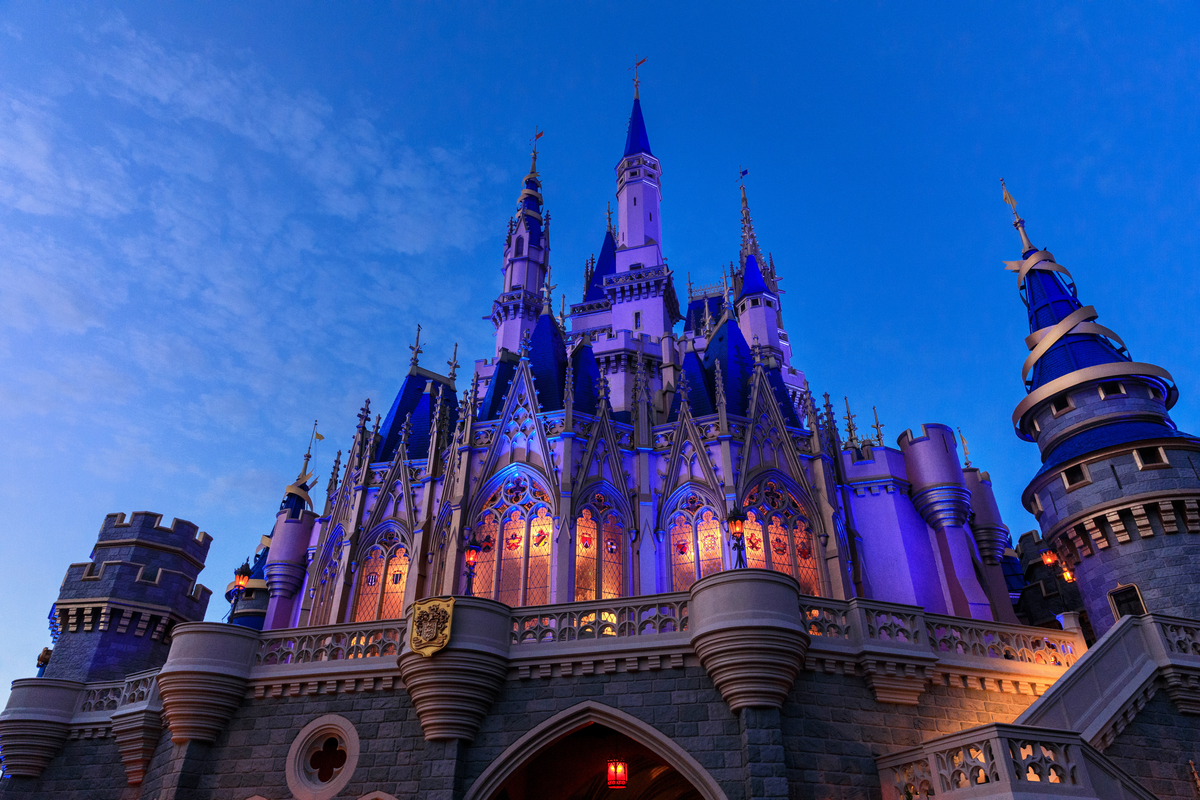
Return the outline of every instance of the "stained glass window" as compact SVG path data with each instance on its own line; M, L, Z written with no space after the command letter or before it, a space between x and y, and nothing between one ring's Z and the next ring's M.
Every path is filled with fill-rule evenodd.
M801 588L802 593L810 595L820 595L818 573L811 533L808 529L807 521L799 518L794 527L794 539L797 568L796 576Z
M523 475L514 475L495 488L484 504L478 524L477 535L482 547L476 565L474 592L476 596L493 598L513 607L549 603L552 571L552 555L556 524L550 505L550 495L531 478Z
M353 622L370 621L375 619L381 590L381 580L383 573L385 558L383 548L374 545L366 554L359 569L359 583L353 618Z
M749 511L744 526L744 542L747 564L751 568L767 568L767 563L763 534L763 527L754 511Z
M549 516L549 509L543 506L537 509L537 515L531 520L530 529L528 576L526 592L525 605L540 605L550 603L551 542L553 538L553 518Z
M382 603L380 619L400 619L403 615L404 596L410 561L407 550L404 546L400 545L393 550L388 560L384 581Z
M723 567L721 534L721 526L713 511L707 509L702 512L700 520L697 526L698 548L700 567L700 577L704 577L721 571Z
M779 515L771 515L768 530L768 534L770 545L771 568L786 574L793 575L789 532Z
M623 596L624 534L617 515L611 513L605 516L602 534L601 552L602 572L602 599L611 599Z
M686 591L696 579L695 564L695 548L693 527L687 516L680 514L675 517L670 530L670 550L672 569L672 587L674 591Z
M748 517L766 520L766 554L769 568L791 575L799 582L802 593L817 596L821 594L821 570L806 512L793 494L778 479L766 478L753 485L745 494L743 505ZM745 530L751 530L748 522Z
M598 536L598 526L591 509L584 508L576 522L576 542L575 601L596 599L596 591Z
M506 518L503 524L501 534L501 555L496 599L505 604L513 607L521 605L521 588L525 549L525 522L519 510L514 508Z
M478 555L473 586L475 597L494 598L494 579L497 547L499 538L499 524L497 514L491 513L485 515L481 521L477 535L482 548Z

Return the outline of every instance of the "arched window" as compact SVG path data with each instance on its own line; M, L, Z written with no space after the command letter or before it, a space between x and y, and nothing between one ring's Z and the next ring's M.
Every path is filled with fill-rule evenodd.
M548 603L550 599L551 549L554 536L554 521L549 504L550 497L543 488L524 476L518 475L509 478L487 498L479 518L477 535L482 547L477 560L473 589L476 596L496 599L512 607Z
M699 578L721 571L724 567L724 549L721 522L714 510L706 506L700 496L694 493L685 497L678 510L669 518L669 551L671 562L672 587L674 591L685 591Z
M322 560L324 564L316 584L312 589L312 597L313 601L309 615L308 625L321 625L335 623L341 620L329 618L337 612L330 606L333 602L341 569L341 561L344 548L343 532L339 525L334 532L325 548Z
M617 598L625 595L625 566L626 556L624 527L608 496L598 491L580 512L576 520L575 601Z
M794 496L776 479L767 478L761 481L746 492L743 502L743 508L747 516L745 528L748 566L769 568L793 576L799 583L803 594L821 596L821 583L815 548L806 512ZM765 523L765 546L761 550L761 557L755 554L751 541L751 534L760 535ZM765 558L765 563L756 559Z
M747 518L744 524L744 541L746 553L747 565L751 568L767 568L763 527L759 520L756 512L752 510L747 512Z
M358 581L352 621L357 622L381 619L400 619L403 615L404 593L409 567L409 557L407 549L394 531L388 531L366 553L358 570Z
M524 238L521 236L517 236L514 251L514 257L522 257L524 254Z

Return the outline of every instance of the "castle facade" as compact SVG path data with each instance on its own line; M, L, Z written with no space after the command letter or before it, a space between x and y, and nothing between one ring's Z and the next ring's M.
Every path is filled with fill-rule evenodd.
M39 677L17 681L0 721L1 797L275 800L388 799L661 798L1194 797L1200 782L1187 763L1200 755L1200 620L1195 562L1200 553L1200 440L1177 430L1168 413L1178 394L1169 372L1131 358L1120 337L1079 301L1071 273L1030 241L1012 203L1022 258L1010 263L1031 324L1016 434L1039 445L1044 463L1022 496L1042 527L1013 548L987 473L961 461L953 428L931 422L887 445L877 418L871 436L809 388L783 322L783 268L761 250L743 186L740 253L720 279L698 288L668 266L662 234L661 173L636 91L623 152L615 167L617 209L585 269L584 297L553 314L549 225L535 151L503 238L499 291L491 310L496 346L460 384L456 356L443 374L421 365L419 331L407 373L385 415L364 403L344 457L339 451L318 513L308 459L282 501L275 525L227 589L229 623L202 623L210 592L197 583L209 542L192 524L143 513L107 517L89 563L72 565L55 608L56 646ZM1043 603L1051 584L1063 608Z

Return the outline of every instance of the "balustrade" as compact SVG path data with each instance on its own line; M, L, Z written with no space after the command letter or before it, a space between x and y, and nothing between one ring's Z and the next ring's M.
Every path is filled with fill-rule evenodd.
M264 634L255 662L256 666L292 664L399 655L407 630L406 619L350 624L270 631Z

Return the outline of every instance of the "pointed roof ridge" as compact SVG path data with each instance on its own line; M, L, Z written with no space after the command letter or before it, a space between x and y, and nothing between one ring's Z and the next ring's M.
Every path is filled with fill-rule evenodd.
M635 96L629 122L626 144L623 157L626 157L640 153L652 155L639 98L635 91Z
M616 248L612 227L606 230L600 254L592 271L589 284L583 302L593 302L606 299L603 285L604 277L616 274L615 254Z

